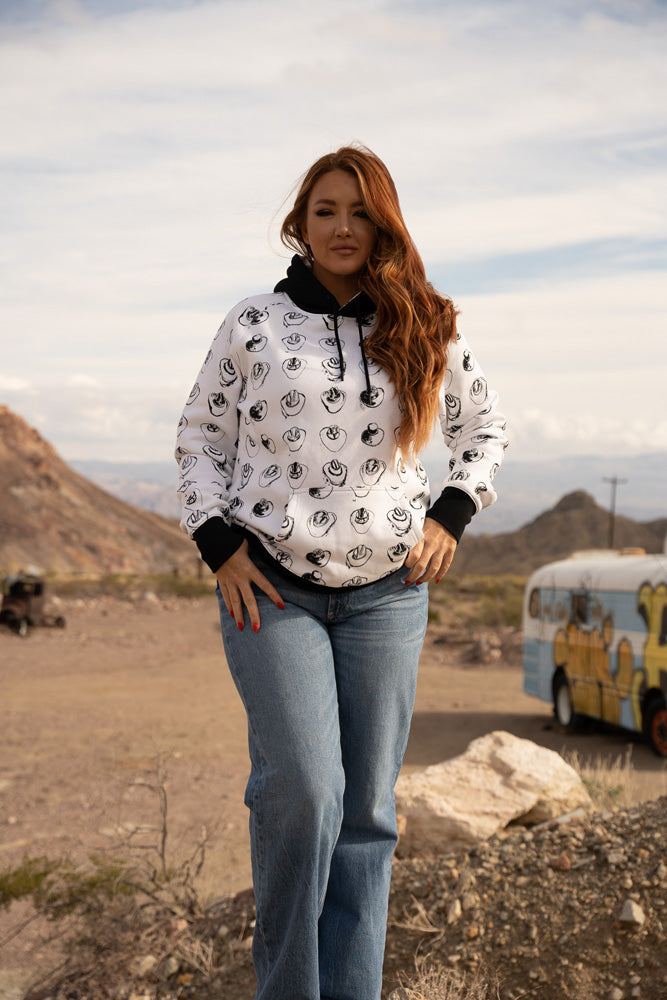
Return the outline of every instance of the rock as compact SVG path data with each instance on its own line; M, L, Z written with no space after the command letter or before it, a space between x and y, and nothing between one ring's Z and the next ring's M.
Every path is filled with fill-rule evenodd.
M131 963L130 968L131 974L139 978L143 978L151 974L155 969L158 963L157 959L154 955L150 955L139 956L135 957Z
M514 820L527 824L544 822L581 807L590 807L590 797L576 772L556 753L502 731L497 731L473 741L462 755L412 774L400 777L396 787L397 812L402 816L403 835L399 843L399 854L427 851L451 851L486 840Z
M163 962L161 968L161 974L164 979L167 979L176 974L180 969L180 961L173 955L167 957Z
M628 898L624 903L621 913L618 919L620 923L638 927L642 926L645 921L645 916L641 907L633 900Z

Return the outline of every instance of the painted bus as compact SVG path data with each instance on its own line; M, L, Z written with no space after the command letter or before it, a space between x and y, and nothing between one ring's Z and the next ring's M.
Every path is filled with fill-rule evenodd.
M572 729L582 717L599 719L642 734L656 753L667 757L667 554L646 555L642 550L605 550L582 553L545 565L533 573L526 586L523 609L524 662L524 692L553 703L555 718L565 729Z

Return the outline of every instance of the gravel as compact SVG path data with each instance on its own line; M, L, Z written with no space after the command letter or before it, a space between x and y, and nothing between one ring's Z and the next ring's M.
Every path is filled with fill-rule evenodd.
M415 961L470 976L485 985L475 996L496 1000L564 1000L665 1000L667 996L667 796L634 808L574 815L530 829L514 826L468 852L396 859L390 901L384 995L420 997L419 991L397 989L415 975ZM255 987L249 948L253 923L252 892L248 891L213 904L201 920L157 925L154 934L142 933L142 953L125 956L126 977L109 979L101 956L98 967L38 994L44 1000L107 1000L195 1000L251 1000ZM192 941L202 942L210 959L208 972L194 967ZM424 994L425 1000L467 1000L465 992L445 994ZM183 934L190 943L190 950L183 948Z

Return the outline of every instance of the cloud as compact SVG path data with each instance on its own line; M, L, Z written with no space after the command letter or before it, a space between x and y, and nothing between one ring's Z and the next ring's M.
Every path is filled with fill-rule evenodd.
M667 362L664 346L667 185L665 125L667 10L651 0L563 0L544 6L520 0L399 4L386 0L325 4L172 0L61 0L56 3L3 4L0 21L0 153L2 221L0 324L13 335L3 357L3 377L16 403L36 391L47 429L70 457L87 457L101 447L122 457L150 458L155 447L165 450L173 421L223 313L246 294L271 287L284 270L275 216L294 181L317 154L356 137L385 157L397 182L406 218L435 284L454 297L462 312L461 323L501 394L515 431L515 449L568 450L588 434L598 447L633 447L661 425L660 382Z

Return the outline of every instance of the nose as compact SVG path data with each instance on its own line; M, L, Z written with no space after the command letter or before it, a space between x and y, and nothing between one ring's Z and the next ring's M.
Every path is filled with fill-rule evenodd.
M338 222L337 230L339 235L349 235L351 231L349 223L347 218L341 217Z

